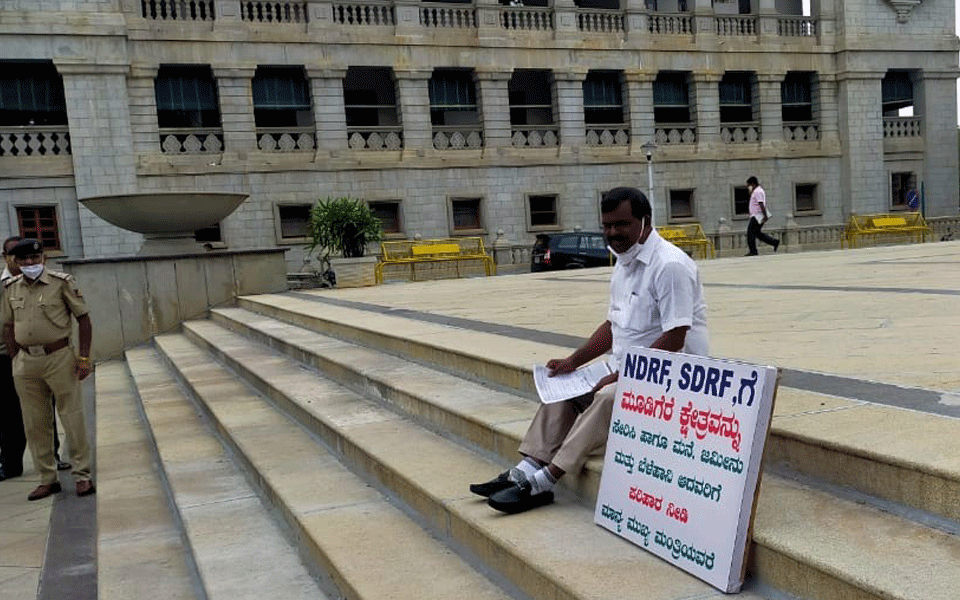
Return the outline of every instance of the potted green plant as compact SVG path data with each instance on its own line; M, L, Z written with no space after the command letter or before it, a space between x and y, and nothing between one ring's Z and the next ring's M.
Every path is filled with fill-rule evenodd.
M319 200L311 209L309 223L310 242L307 252L312 252L319 249L321 265L325 268L332 267L331 255L339 256L345 259L359 259L364 256L366 244L380 242L383 237L382 223L363 200L349 197L329 198ZM341 274L338 278L341 286L350 285ZM367 285L366 277L360 277L361 285ZM345 261L335 261L343 266ZM368 260L351 262L372 262ZM373 257L372 265L377 260Z

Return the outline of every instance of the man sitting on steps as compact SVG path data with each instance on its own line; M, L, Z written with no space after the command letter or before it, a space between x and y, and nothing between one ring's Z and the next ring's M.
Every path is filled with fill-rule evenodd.
M606 192L601 203L603 229L608 245L617 258L612 276L608 317L582 346L566 358L549 360L546 364L551 376L568 373L612 350L611 364L618 367L625 351L633 345L703 355L709 353L705 315L706 310L697 266L685 252L661 238L652 225L651 206L643 193L634 188L620 187ZM518 513L553 502L552 488L565 473L579 471L587 457L606 444L618 376L616 372L602 379L589 394L563 402L541 404L519 448L522 459L515 467L488 482L470 485L471 492L487 497L489 506L506 513Z

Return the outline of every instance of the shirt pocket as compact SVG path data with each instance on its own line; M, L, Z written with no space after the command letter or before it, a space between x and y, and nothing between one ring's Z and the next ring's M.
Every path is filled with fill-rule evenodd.
M41 302L40 305L42 312L49 322L58 328L63 329L70 326L70 321L69 316L62 305L58 303Z
M640 292L631 294L627 307L628 313L627 328L634 331L645 332L651 328L655 319L655 314L658 313L657 302L653 295L647 289Z
M11 297L9 300L10 305L13 312L13 316L14 320L18 320L22 317L25 306L25 297Z

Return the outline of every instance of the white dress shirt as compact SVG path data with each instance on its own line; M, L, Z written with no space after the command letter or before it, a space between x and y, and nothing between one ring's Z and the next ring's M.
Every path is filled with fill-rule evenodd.
M636 258L618 258L611 279L611 296L607 319L611 322L613 338L611 367L618 370L625 350L632 346L648 347L665 332L680 326L688 326L682 353L706 355L710 352L706 324L706 308L698 269L694 261L679 248L663 239L656 230L652 230Z

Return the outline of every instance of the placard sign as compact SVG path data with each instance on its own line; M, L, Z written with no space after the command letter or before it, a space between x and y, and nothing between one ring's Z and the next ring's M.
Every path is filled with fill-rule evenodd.
M738 592L743 582L746 550L759 478L763 447L769 427L779 373L776 368L636 347L626 351L620 373L595 514L595 522L727 593Z

